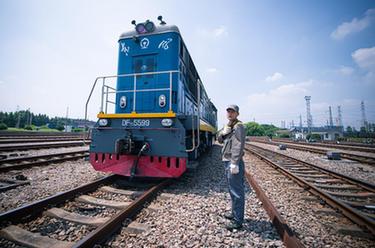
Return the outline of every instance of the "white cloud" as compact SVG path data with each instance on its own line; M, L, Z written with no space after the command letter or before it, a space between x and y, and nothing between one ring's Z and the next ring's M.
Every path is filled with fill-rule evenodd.
M342 66L336 71L342 75L347 76L348 76L353 74L354 70L352 67L346 66Z
M265 81L268 82L273 82L281 80L283 77L284 79L284 75L281 73L277 72L276 71L273 75L269 76L266 77Z
M228 34L227 28L226 27L222 25L222 26L219 27L214 29L213 32L214 36L216 37L223 36L227 36Z
M5 82L1 80L0 81L0 85L3 84L5 84Z
M364 81L370 84L374 84L375 82L375 47L370 47L372 48L361 48L357 50L352 53L352 57L353 59L360 68L366 71L366 75L363 77Z
M368 9L365 13L363 17L361 19L353 18L351 22L345 22L339 25L331 34L331 38L336 40L340 40L351 34L359 32L363 30L369 26L375 17L375 9Z
M375 71L375 47L370 47L372 48L361 48L357 50L352 53L352 57L357 64L360 68L365 69L371 71Z
M247 97L247 106L241 115L246 116L255 117L257 121L264 123L268 123L272 122L278 124L284 118L298 118L299 114L304 112L304 102L305 104L304 96L311 93L310 89L314 82L312 79L307 81L293 84L285 84L265 92L252 94Z
M206 71L209 73L214 73L218 72L218 69L214 67L210 68L209 67Z
M213 29L201 29L203 28L198 29L198 34L200 34L202 36L214 38L218 38L228 36L228 32L226 26L222 25L218 27Z

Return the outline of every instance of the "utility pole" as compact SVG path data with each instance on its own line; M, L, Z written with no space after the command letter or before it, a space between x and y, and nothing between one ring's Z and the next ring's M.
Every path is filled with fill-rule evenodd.
M20 118L21 118L19 110L19 105L17 105L17 111L16 111L18 116L17 119L16 128L19 128L20 124Z
M30 115L29 122L30 127L32 124L32 115L31 110L29 114ZM29 109L30 111L30 108Z
M66 114L65 127L65 132L69 131L68 130L68 118L69 110L69 106L67 106Z
M329 126L332 127L333 127L333 123L332 110L331 106L329 106Z
M312 118L310 104L311 96L305 96L306 103L306 107L307 121L307 125L309 132L310 132L312 125L313 127Z
M30 121L30 107L29 109L28 107L27 111L26 115L27 113L26 125L29 125Z
M302 130L303 125L302 120L302 116L300 113L299 118L299 126Z
M362 127L364 127L367 132L367 121L365 111L365 106L364 101L361 101L361 107L362 123Z

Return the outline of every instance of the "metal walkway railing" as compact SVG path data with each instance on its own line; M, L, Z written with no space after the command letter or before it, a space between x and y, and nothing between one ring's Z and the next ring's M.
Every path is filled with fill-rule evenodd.
M136 113L136 93L139 92L165 91L169 91L169 111L172 111L172 79L173 73L178 73L178 70L169 70L171 71L150 72L125 74L109 76L97 77L93 85L88 98L86 102L85 111L85 120L87 120L88 105L91 99L92 94L97 84L101 79L102 83L101 96L101 101L100 112L107 113L108 109L108 103L113 104L117 104L115 102L110 100L109 97L111 94L126 93L133 92L133 107L132 111ZM160 75L165 74L169 75L169 87L167 88L140 89L137 89L137 76L156 75ZM121 78L128 78L133 77L133 90L118 90L106 84L106 79Z

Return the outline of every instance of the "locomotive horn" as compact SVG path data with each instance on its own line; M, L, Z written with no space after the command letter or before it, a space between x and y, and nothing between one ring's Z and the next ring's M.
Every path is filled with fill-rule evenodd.
M160 21L160 25L166 25L166 22L162 20L162 16L161 15L157 17L159 18L156 18Z

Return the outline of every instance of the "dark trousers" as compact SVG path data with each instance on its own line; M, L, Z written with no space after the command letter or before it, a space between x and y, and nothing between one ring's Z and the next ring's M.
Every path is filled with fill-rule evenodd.
M225 173L226 177L229 187L229 192L231 197L232 203L232 213L234 217L234 219L238 224L242 224L244 220L244 209L245 205L244 186L244 162L241 160L239 164L239 173L235 174L231 174L230 171L230 161L225 161Z

